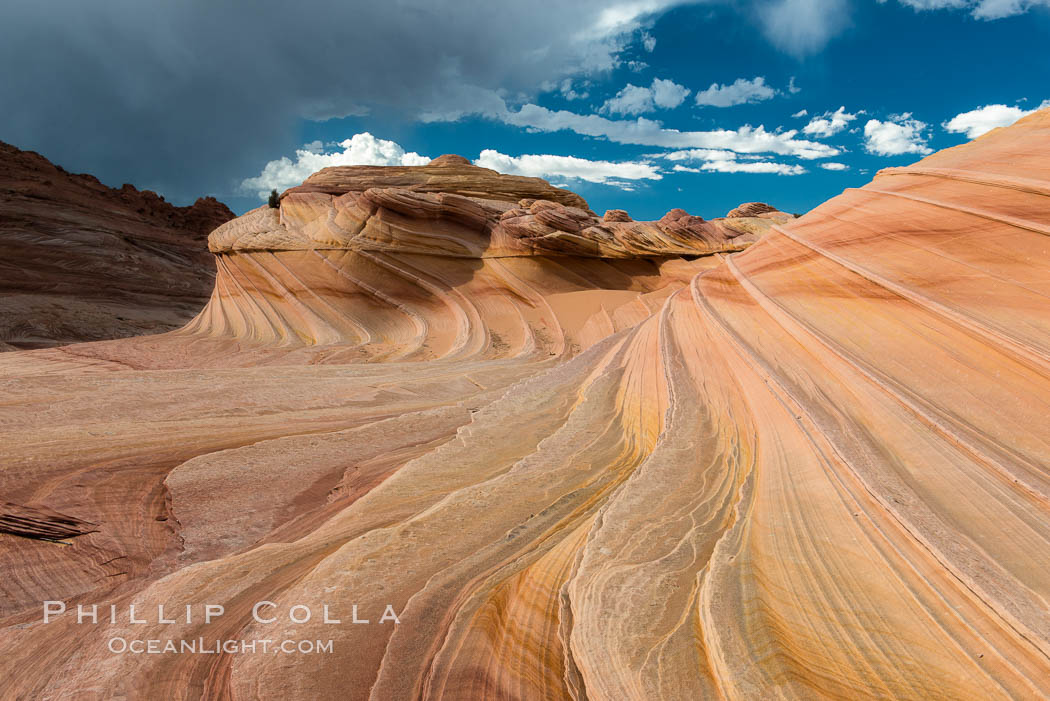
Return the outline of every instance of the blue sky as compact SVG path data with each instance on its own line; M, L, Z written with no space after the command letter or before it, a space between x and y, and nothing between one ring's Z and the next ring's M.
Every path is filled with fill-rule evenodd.
M763 200L787 211L804 212L847 187L863 185L879 168L910 163L931 151L961 143L993 126L1009 123L1050 98L1050 9L1047 0L775 0L726 3L582 0L577 3L432 2L356 3L315 0L291 23L280 3L240 4L241 14L190 3L160 3L147 14L129 3L106 0L87 25L67 14L68 28L26 5L14 40L61 41L68 57L46 68L77 117L55 118L55 98L10 75L0 83L0 98L20 99L18 114L0 117L0 139L37 150L70 169L93 172L112 185L127 181L157 190L179 204L213 193L240 213L260 203L258 192L289 187L323 164L417 163L444 153L458 153L489 167L547 178L581 193L597 212L620 207L639 219L656 218L675 206L710 219L745 201Z

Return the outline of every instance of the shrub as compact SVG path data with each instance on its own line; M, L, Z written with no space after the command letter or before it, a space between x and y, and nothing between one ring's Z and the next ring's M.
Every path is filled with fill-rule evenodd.
M272 189L268 202L270 208L279 208L280 204L279 196L276 189Z

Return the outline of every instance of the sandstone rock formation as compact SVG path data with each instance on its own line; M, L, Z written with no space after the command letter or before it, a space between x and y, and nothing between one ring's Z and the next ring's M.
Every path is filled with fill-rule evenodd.
M759 202L748 202L740 205L727 213L726 218L755 217L779 213L779 210L765 203Z
M343 166L325 168L282 195L280 209L261 207L216 230L209 239L209 248L216 253L289 250L366 250L481 258L545 254L611 258L663 257L706 254L738 250L753 242L772 222L792 219L765 204L753 212L748 206L737 208L727 220L706 221L676 208L656 222L636 222L623 210L611 210L600 219L580 196L536 178L508 175L473 165L463 157L447 154L423 167ZM748 230L732 223L754 219L760 215L766 218Z
M539 350L559 357L569 347L583 348L628 321L617 321L609 315L648 315L651 306L625 303L684 282L689 272L716 264L713 254L744 249L777 220L745 218L706 221L676 208L655 222L636 222L624 213L598 218L578 195L555 189L539 179L506 175L471 165L458 156L442 156L427 166L392 168L360 166L324 169L283 195L279 209L260 207L218 228L208 239L219 269L214 293L204 312L180 333L244 343L326 345L350 344L338 350L339 356L416 359L469 355L514 355ZM463 310L463 298L486 301L475 309ZM485 187L495 194L482 197L461 195ZM320 180L326 183L324 193L310 188ZM691 264L681 258L704 258Z
M187 207L174 207L151 191L140 191L128 184L119 189L108 188L90 175L71 174L39 155L0 142L0 243L4 250L0 283L0 350L31 348L160 332L178 328L200 310L213 286L214 266L202 247L208 232L235 215L223 204L208 196Z
M568 190L554 187L540 178L501 174L493 170L476 166L464 157L453 154L446 154L434 159L427 166L343 166L327 167L312 175L301 185L287 191L282 197L296 193L323 193L331 195L340 195L350 192L362 192L371 188L400 188L422 193L444 193L513 203L523 198L544 199L568 206L587 209L587 205L583 198Z
M0 678L13 698L550 699L1047 699L1050 674L1050 574L1043 555L1050 551L1050 306L1046 304L1050 223L1050 109L835 197L797 221L776 222L754 246L736 253L724 220L700 223L676 212L660 222L638 223L546 199L547 205L393 186L286 194L279 212L251 213L217 230L210 240L220 263L214 296L195 322L171 334L3 355L0 370L7 391L0 417L2 507L60 527L60 518L86 525L62 541L0 534ZM107 646L116 637L132 640L332 640L330 654L113 654ZM78 625L73 611L43 623L43 599L119 607L116 623ZM273 602L273 622L252 619L255 602ZM161 625L155 606L195 615ZM203 604L223 605L224 615L205 624ZM310 622L290 621L293 606L309 607ZM147 623L131 624L128 606L135 605ZM401 622L379 622L389 605ZM323 606L342 623L324 624Z

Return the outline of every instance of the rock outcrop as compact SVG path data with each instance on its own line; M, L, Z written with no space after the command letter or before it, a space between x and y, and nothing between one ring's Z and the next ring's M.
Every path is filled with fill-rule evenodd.
M13 698L560 699L1046 699L1050 670L1050 574L1041 555L1050 551L1050 313L1045 282L1050 272L1050 109L837 196L798 220L749 217L702 222L675 211L658 222L637 223L619 214L596 219L585 207L545 199L485 197L383 184L342 192L292 191L277 212L251 213L214 232L220 274L209 307L186 329L162 335L2 355L0 492L8 503L86 525L60 542L0 534L0 678ZM191 641L332 641L327 653L112 654L112 639ZM768 223L759 242L736 253L722 227L755 219ZM117 607L116 622L77 625L77 603ZM71 611L43 623L42 600L64 600ZM174 624L159 623L156 605L181 613ZM206 623L203 605L223 605L223 615Z
M580 206L568 206L549 199L524 198L511 203L493 199L464 196L454 192L426 192L410 188L390 187L369 187L361 191L353 190L341 195L290 190L282 198L279 208L260 207L214 231L209 238L209 249L215 253L288 250L369 250L483 258L546 254L609 258L668 257L687 255L705 255L740 250L757 240L757 235L722 224L753 220L768 230L774 218L706 221L676 208L654 223L633 221L625 212L598 218L581 200ZM791 220L791 215L782 215L781 221Z
M31 348L160 332L178 328L200 310L213 286L214 266L203 248L208 233L235 215L223 204L210 197L198 199L192 206L176 208L151 191L140 191L127 183L118 189L108 188L91 175L71 174L39 155L0 142L0 243L4 250L0 288L0 350Z
M525 198L549 200L567 206L588 209L584 198L568 190L551 186L548 182L540 178L509 175L474 165L464 157L453 154L446 154L434 159L427 166L337 166L325 168L312 175L299 186L290 189L281 196L298 193L322 193L335 196L377 188L393 188L406 189L421 193L443 193L513 203Z
M657 221L636 221L620 210L599 219L581 198L537 179L506 175L474 166L459 156L443 156L426 166L390 168L363 166L326 168L285 193L278 208L260 207L216 229L209 238L209 248L217 255L218 279L208 307L180 333L239 342L320 345L351 344L355 356L424 359L482 352L487 355L520 354L539 348L559 356L566 348L585 347L620 323L604 318L638 296L683 283L685 273L718 263L714 255L744 249L777 222L793 217L704 220L676 208ZM538 313L551 293L557 298L555 315ZM487 300L486 304L464 312L463 298ZM575 317L566 324L556 317L564 313ZM317 182L326 182L327 191L312 189ZM527 193L544 195L544 199L522 198ZM631 307L632 315L649 307Z
M727 213L726 218L733 218L756 217L780 214L779 210L765 203L759 202L748 202L740 205Z

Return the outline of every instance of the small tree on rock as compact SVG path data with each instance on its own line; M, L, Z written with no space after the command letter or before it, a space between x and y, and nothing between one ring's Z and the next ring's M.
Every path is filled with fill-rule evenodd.
M268 202L270 208L279 208L280 204L279 196L276 189L272 189Z

